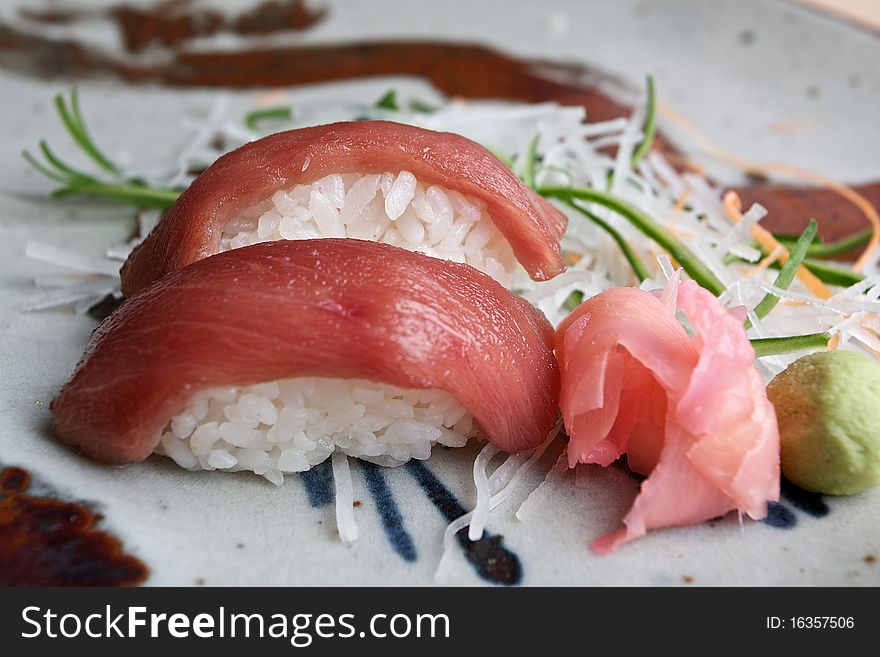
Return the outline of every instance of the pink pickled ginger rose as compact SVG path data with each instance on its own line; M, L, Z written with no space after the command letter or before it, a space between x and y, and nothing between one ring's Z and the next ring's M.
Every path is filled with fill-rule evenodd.
M570 468L579 463L595 463L606 466L625 453L632 470L648 476L623 522L626 527L593 541L592 548L603 554L656 528L695 524L738 509L756 520L767 516L767 502L779 499L779 436L775 413L754 363L755 355L744 330L742 313L725 309L713 295L690 280L680 284L675 277L660 297L635 288L612 288L586 301L561 324L556 333L556 351L562 375L561 408L570 439L568 450ZM676 311L684 315L693 335L676 318Z

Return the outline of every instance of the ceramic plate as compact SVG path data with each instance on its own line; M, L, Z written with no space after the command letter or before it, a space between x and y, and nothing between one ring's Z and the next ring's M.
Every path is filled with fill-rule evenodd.
M21 313L34 293L33 280L50 266L25 257L25 244L34 238L98 255L111 242L124 240L132 229L131 211L106 204L48 200L49 183L26 165L18 153L45 138L64 155L76 156L51 109L52 96L71 87L76 61L46 61L72 74L48 80L14 59L15 33L55 39L75 38L123 58L118 31L100 15L105 3L80 1L76 6L96 8L88 20L40 22L7 5L0 31L3 157L0 161L0 263L0 363L0 462L31 472L30 496L84 503L83 508L63 507L59 514L97 512L97 528L120 540L122 552L142 562L148 585L487 585L878 585L880 572L873 559L880 549L880 490L848 498L828 498L787 487L765 522L740 521L734 516L692 527L656 532L603 558L591 553L586 542L616 527L640 484L622 467L552 470L563 445L557 443L491 518L482 543L458 542L442 572L437 573L445 524L475 503L471 470L476 448L437 451L432 459L391 470L352 465L360 539L348 545L337 540L330 461L277 487L256 476L185 472L161 456L123 468L100 466L61 445L51 437L48 403L73 369L96 322L89 317L54 311ZM873 34L787 2L751 0L737 3L674 0L665 3L562 1L527 3L453 0L432 3L326 2L318 21L286 34L254 37L228 31L194 40L186 48L236 47L262 37L306 46L356 40L433 39L480 43L522 57L591 64L636 88L652 72L663 103L688 117L717 144L752 161L789 161L851 183L880 179L880 127L875 104L880 95L880 40ZM155 161L180 148L187 134L182 118L208 114L220 90L120 83L111 77L76 80L91 130L119 156ZM405 79L373 79L287 89L290 99L377 98L391 85L430 98L438 95L426 82L410 76ZM87 564L99 581L138 581L140 569L110 544ZM706 156L675 123L660 121L665 134L720 181L742 183L741 175ZM222 91L233 111L250 106L254 90ZM133 66L163 59L161 43L125 60ZM516 509L546 475L548 484L515 516ZM57 561L40 567L62 573L66 565ZM7 492L24 484L6 481ZM0 502L11 509L11 493Z

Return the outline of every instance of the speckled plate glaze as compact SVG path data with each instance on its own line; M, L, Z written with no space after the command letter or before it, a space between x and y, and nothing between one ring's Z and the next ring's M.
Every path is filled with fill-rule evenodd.
M554 444L514 496L492 514L485 539L475 544L461 539L446 568L435 578L446 523L474 504L471 464L477 449L437 450L432 459L389 470L355 462L353 469L360 540L344 545L336 537L332 477L329 462L276 488L252 474L187 473L160 456L122 469L97 465L57 443L50 435L48 402L70 374L95 324L90 318L55 312L19 313L33 291L32 279L47 267L24 256L25 242L35 238L95 253L130 232L130 211L88 202L58 203L45 198L48 185L17 156L43 138L59 146L68 142L51 111L51 96L69 85L0 71L0 118L5 133L0 169L0 289L0 465L24 467L33 475L29 486L11 470L0 481L0 523L9 522L17 510L50 497L84 503L100 520L69 507L41 510L75 519L76 529L107 550L89 551L93 576L111 583L112 562L100 556L120 548L94 532L98 528L118 538L124 551L146 565L148 585L430 585L880 585L880 490L842 499L812 495L788 486L765 522L739 521L735 515L694 527L656 532L603 558L588 551L587 541L616 527L640 484L624 467L553 469L562 444ZM704 2L700 0L519 3L453 0L440 3L346 2L333 0L323 21L294 37L307 44L355 39L436 38L482 42L517 55L588 62L634 83L653 72L663 102L685 114L720 145L753 161L791 161L852 183L880 178L880 127L875 106L880 95L880 38L853 26L782 1ZM218 92L79 82L87 119L101 143L125 149L127 157L157 159L179 147L184 135L180 117L206 113ZM384 79L289 90L290 98L377 97L392 83L430 98L434 92L417 80ZM116 41L97 24L79 26L80 35L113 50ZM691 154L720 179L736 184L738 175L696 152ZM231 112L246 108L254 92L229 92ZM116 582L138 581L140 572L125 558ZM523 521L513 513L549 471L547 485L522 509ZM672 125L661 126L686 151L688 139ZM3 6L2 21L21 21L14 8ZM41 565L48 577L65 564ZM77 6L110 4L80 1Z

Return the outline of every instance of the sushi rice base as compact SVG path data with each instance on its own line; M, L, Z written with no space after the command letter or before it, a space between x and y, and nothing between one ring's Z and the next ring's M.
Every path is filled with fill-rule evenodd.
M478 433L471 415L450 393L436 389L408 389L357 379L299 377L244 387L213 388L199 392L184 411L172 418L164 431L155 452L169 457L182 467L191 470L251 471L278 485L283 483L283 474L305 471L327 459L335 451L384 466L399 466L412 458L423 460L429 458L433 446L462 447Z
M268 199L250 208L227 223L221 236L220 252L267 241L343 237L382 242L442 259L466 263L487 274L506 287L511 286L518 264L510 245L494 224L483 201L439 186L425 186L409 171L394 173L373 174L353 173L331 174L315 182L277 191Z

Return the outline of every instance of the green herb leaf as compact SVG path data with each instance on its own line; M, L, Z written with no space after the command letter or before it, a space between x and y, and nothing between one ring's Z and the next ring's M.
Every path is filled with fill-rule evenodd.
M825 283L842 287L848 287L865 279L863 275L848 268L844 267L835 266L822 261L810 258L805 258L801 264L818 278ZM744 260L728 253L724 260L725 264ZM780 269L780 264L777 262L770 266L774 269ZM762 250L762 255L766 257L767 253Z
M774 239L788 249L791 250L800 238L802 233L795 234L783 233L772 233ZM816 234L810 247L815 244L821 244L823 239Z
M832 336L828 333L813 333L804 335L770 338L757 338L750 341L758 358L804 350L826 347Z
M417 99L414 99L409 102L409 106L412 111L423 113L431 113L436 112L438 108L434 106L424 102Z
M566 205L580 213L604 230L617 244L640 282L644 281L651 277L650 272L630 245L616 229L599 217L585 208L582 207L573 201L565 201Z
M256 131L260 122L267 120L286 120L288 121L292 119L292 108L289 106L279 106L251 111L245 116L244 121L245 125L250 129Z
M809 258L806 258L803 263L804 266L821 280L826 283L843 287L848 287L865 279L863 275L848 268L834 266L827 263Z
M109 173L119 175L119 168L113 163L97 148L89 135L79 109L78 94L77 90L74 86L71 92L69 109L63 97L59 94L55 98L56 109L72 137L84 152L100 167Z
M400 107L397 100L397 94L395 89L390 89L376 102L375 107L394 111L399 111Z
M808 226L798 240L781 269L774 282L774 286L783 290L788 289L805 257L809 246L817 234L818 223L812 218ZM759 318L765 317L779 302L779 297L769 292L754 309L755 315ZM745 327L750 328L751 322L747 321Z
M59 198L74 196L93 196L127 203L140 208L154 208L164 210L170 208L182 192L182 190L176 190L153 188L144 186L98 182L94 184L80 184L57 189L52 192L52 197Z
M656 99L655 88L652 76L648 75L646 79L647 95L647 111L645 124L643 132L644 136L642 141L635 150L632 155L630 164L632 169L635 170L641 161L651 149L654 139L656 131Z
M824 242L819 239L810 244L807 253L807 258L828 258L847 253L868 243L873 233L873 228L868 228L833 242ZM790 237L782 236L775 236L778 241L788 248L790 248L794 241Z
M79 107L77 92L73 89L69 105L61 95L55 97L55 104L60 117L72 139L86 155L103 169L113 175L113 181L103 181L92 175L81 171L61 160L52 150L44 140L40 141L39 148L45 163L39 161L27 151L22 152L23 158L38 172L63 186L51 192L53 197L64 197L76 195L100 197L141 207L168 209L182 192L178 189L162 189L150 187L138 179L123 179L119 168L105 157L93 142L86 129Z
M68 184L70 182L68 178L58 173L47 168L32 156L26 149L21 152L22 157L36 170L46 177L60 183Z
M537 133L532 139L523 155L522 166L522 173L521 178L524 184L534 190L536 185L535 179L537 160L537 150L541 136Z
M68 176L70 180L77 180L87 182L97 182L95 179L88 175L74 169L60 160L50 149L46 141L42 139L39 144L40 149L46 159L55 169L63 174Z
M574 311L582 302L584 296L582 292L575 290L567 297L562 306L569 311Z
M688 247L647 214L632 204L607 192L585 187L554 187L548 186L536 190L543 196L567 202L577 199L597 204L613 211L628 221L642 233L652 239L672 257L676 260L694 281L717 296L723 293L726 288L717 278Z
M503 164L508 168L512 170L514 166L514 163L512 159L499 151L486 147L487 150L491 153Z

